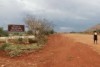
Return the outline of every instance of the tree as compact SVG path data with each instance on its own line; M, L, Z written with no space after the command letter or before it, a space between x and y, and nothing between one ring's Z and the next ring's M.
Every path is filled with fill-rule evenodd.
M49 34L54 32L53 27L54 26L45 19L41 19L30 16L28 16L25 18L25 22L29 30L33 32L35 36L36 35L42 35L45 34L43 35Z
M0 29L0 36L8 36L8 32L3 30L2 26Z
M28 15L25 19L25 23L27 26L30 32L27 33L33 33L36 37L37 40L39 44L44 44L47 39L46 38L45 39L46 35L53 34L54 32L53 27L54 26L45 19L40 19L35 17L29 16Z

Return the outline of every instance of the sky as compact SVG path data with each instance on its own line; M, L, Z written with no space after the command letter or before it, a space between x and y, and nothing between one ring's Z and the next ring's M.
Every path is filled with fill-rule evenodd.
M0 27L4 27L4 29L7 29L8 24L25 24L24 21L24 17L27 15L31 15L36 16L40 18L44 18L51 22L51 23L55 25L54 29L59 32L63 32L78 31L83 31L87 29L92 26L100 23L100 0L0 0Z

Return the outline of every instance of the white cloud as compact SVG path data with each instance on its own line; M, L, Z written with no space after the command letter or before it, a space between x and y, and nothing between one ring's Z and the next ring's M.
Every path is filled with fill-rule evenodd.
M2 20L6 25L7 23L12 23L12 21L14 21L15 19L19 19L21 16L23 12L22 7L19 3L18 4L16 0L15 1L14 0L9 0L8 2L7 0L1 0L1 2L0 3L1 5L0 5L0 20ZM13 22L13 23L15 23ZM16 21L15 21L16 22Z
M31 14L36 15L42 17L44 17L53 21L60 21L57 23L62 24L66 23L65 25L69 24L69 23L73 24L74 23L80 23L80 21L83 21L87 23L87 22L92 24L95 18L100 17L100 0L58 0L60 1L56 0L0 0L0 23L3 22L3 24L15 23L19 23L23 21L21 21L25 15L26 14ZM72 28L71 27L67 28L69 27L65 28L67 27L64 28L60 26L61 28L59 29L66 30L72 30ZM99 18L95 20L99 20L97 21L100 22ZM63 22L59 22L61 21L63 20ZM65 21L70 21L68 22Z

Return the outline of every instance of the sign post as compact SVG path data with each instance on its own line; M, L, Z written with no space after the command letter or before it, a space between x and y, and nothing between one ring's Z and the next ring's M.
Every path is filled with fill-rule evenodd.
M23 25L17 25L12 24L8 25L8 33L9 31L10 35L15 33L19 33L17 34L22 33L25 31L25 26Z
M25 29L24 25L8 25L8 31L11 32L24 32L25 30Z

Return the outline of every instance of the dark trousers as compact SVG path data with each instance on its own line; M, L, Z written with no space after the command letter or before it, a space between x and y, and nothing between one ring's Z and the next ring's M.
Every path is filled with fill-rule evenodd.
M97 44L97 40L94 40L94 44Z
M97 44L97 39L98 41L97 35L94 35L94 44Z

